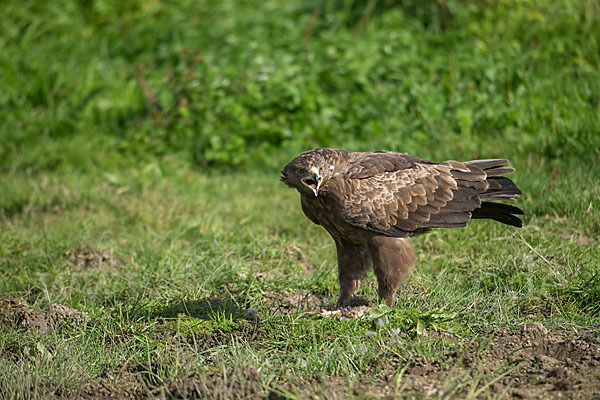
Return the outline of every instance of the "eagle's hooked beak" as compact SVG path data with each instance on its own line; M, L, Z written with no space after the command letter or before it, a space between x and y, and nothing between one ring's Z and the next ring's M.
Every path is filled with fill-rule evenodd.
M318 196L318 192L323 180L323 178L320 173L320 172L316 167L312 167L309 172L308 176L302 179L302 183L312 189L315 195Z

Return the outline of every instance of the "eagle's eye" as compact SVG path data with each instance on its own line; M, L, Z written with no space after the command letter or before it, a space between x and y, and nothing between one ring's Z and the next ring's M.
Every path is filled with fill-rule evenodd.
M319 174L320 172L322 174L324 170L324 168L322 165L319 170Z
M298 167L296 170L297 174L299 175L303 175L304 173L304 169L302 167Z

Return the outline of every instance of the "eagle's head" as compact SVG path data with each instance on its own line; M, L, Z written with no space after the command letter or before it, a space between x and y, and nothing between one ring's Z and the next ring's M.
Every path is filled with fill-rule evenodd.
M285 166L282 171L281 181L287 184L289 187L297 189L302 194L313 194L318 197L319 191L327 178L331 168L321 153L317 149L302 153L296 157Z

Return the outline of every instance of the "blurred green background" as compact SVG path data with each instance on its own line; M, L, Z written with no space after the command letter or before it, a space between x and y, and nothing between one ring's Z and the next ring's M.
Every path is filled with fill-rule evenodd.
M176 163L183 167L217 170L265 169L275 171L301 150L323 146L359 150L385 149L403 151L435 160L500 157L564 167L576 162L596 162L600 157L600 2L593 0L338 0L250 1L246 0L192 1L128 0L26 0L17 2L2 1L0 27L0 171L109 170L153 160Z

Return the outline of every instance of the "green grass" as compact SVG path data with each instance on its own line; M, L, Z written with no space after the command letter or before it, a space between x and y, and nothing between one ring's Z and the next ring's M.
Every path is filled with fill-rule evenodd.
M163 1L51 1L4 3L0 34L0 298L25 299L33 310L46 311L55 303L91 314L86 326L61 325L43 335L10 323L0 327L0 398L31 398L75 395L92 382L115 386L123 380L142 385L143 396L176 393L179 383L218 376L244 382L237 374L257 371L260 389L286 396L327 395L327 381L334 382L348 395L366 379L374 384L393 385L401 396L406 367L419 359L436 360L502 327L517 328L536 320L551 330L590 331L596 344L600 338L600 206L600 8L595 1L454 1L441 2L269 1ZM388 315L390 323L381 329L366 319L340 321L314 316L320 303L334 304L337 294L335 247L328 235L301 215L298 196L278 181L278 169L298 152L316 146L334 146L352 150L390 149L436 160L507 157L517 169L514 179L524 193L518 204L526 211L524 229L518 230L477 220L464 229L434 232L414 239L419 264ZM499 396L487 386L506 370L487 375L475 364L467 372L442 363L441 367L452 372L443 389L457 397ZM71 254L79 249L113 254L123 265L76 267ZM376 304L376 284L371 275L359 293ZM247 316L248 309L258 311L257 319ZM313 302L299 307L304 295Z
M74 175L41 175L35 184L22 176L8 185L7 197L29 195L20 212L6 217L2 234L0 291L7 297L25 298L35 309L46 310L54 302L91 313L91 322L86 328L65 328L45 335L27 334L15 327L2 330L0 345L7 353L0 366L1 383L15 394L38 386L45 394L49 387L70 394L88 379L98 379L116 371L135 369L152 389L192 376L202 376L222 366L243 366L258 369L265 385L285 382L295 376L339 376L354 380L368 373L375 381L391 371L400 371L405 363L419 356L433 359L449 352L452 346L503 326L518 327L528 321L540 321L550 329L587 330L600 321L597 260L600 255L598 246L567 239L572 233L593 234L596 228L578 222L586 218L598 221L598 209L582 209L563 216L532 213L526 217L526 226L520 231L477 220L464 230L435 232L415 239L420 263L389 316L390 324L381 330L366 320L340 321L307 316L306 312L281 309L280 301L304 290L324 297L325 304L335 302L337 288L334 246L327 234L301 216L295 192L286 189L271 175L222 175L208 178L196 172L165 171L165 176L146 180L134 169L113 178ZM75 270L66 252L84 247L96 250L110 250L125 262L122 267ZM376 288L372 275L360 294L376 303ZM448 336L418 339L419 324L428 331L452 333ZM304 256L315 267L307 272L297 259ZM530 194L534 188L523 173L523 190ZM246 309L258 310L259 320L246 318ZM42 343L52 357L40 355L36 343ZM389 343L396 328L400 329L398 344ZM366 331L378 331L376 338L365 340ZM598 185L592 185L590 196L600 196ZM542 200L527 196L527 203L539 204ZM253 278L257 272L266 272L264 280ZM23 372L14 380L14 368ZM302 311L318 311L318 305Z

